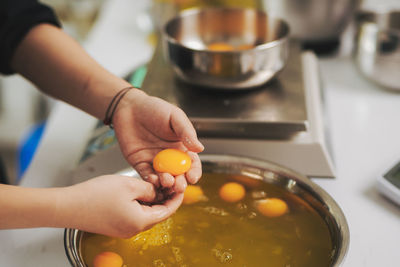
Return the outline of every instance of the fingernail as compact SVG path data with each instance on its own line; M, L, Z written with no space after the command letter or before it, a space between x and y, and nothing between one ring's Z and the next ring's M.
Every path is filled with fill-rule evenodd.
M164 218L169 212L169 210L167 206L164 206L167 208L160 210L158 210L154 211L153 215L157 218Z
M198 142L202 150L206 149L205 148L204 145L200 142Z

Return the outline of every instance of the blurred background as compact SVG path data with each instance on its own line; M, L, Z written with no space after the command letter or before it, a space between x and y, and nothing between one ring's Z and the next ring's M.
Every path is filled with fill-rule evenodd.
M6 181L12 184L17 183L28 166L45 126L45 122L55 101L37 90L34 85L18 75L4 76L0 76L0 156L5 168L0 168L0 176L6 176ZM88 33L96 21L99 13L104 3L104 0L46 0L41 2L48 4L53 8L62 24L65 31L81 43L84 44L86 38Z
M54 104L54 101L41 93L30 83L17 75L10 76L0 76L0 155L6 169L0 168L0 176L5 175L9 183L16 184L29 164L44 128L46 119L49 115ZM44 0L43 2L53 7L61 22L64 30L83 45L90 31L100 16L102 8L106 8L107 0ZM153 0L153 8L149 11L152 15L154 25L159 25L178 10L198 6L210 5L215 6L225 6L223 5L260 8L264 1L257 0ZM394 7L400 8L398 0L363 0L361 7L372 9ZM299 5L305 5L312 0L297 0ZM136 23L140 23L144 20L136 20ZM136 18L125 18L134 20Z

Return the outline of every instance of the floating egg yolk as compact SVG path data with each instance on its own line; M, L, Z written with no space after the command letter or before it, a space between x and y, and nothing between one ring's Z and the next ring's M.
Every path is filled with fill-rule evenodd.
M227 43L219 42L215 42L217 43L213 43L207 46L208 49L212 51L233 51L234 49L235 48L231 45Z
M245 190L244 186L238 183L234 182L230 182L225 184L221 187L219 191L219 195L224 201L229 202L236 202L244 198L245 194Z
M161 151L154 157L153 162L153 167L157 172L164 173L169 173L175 176L183 174L189 170L191 166L191 160L190 156L186 153L182 151L175 149L166 149Z
M194 185L188 185L186 189L185 188L183 203L186 204L192 204L200 201L205 198L204 194L200 186Z
M257 202L257 208L259 212L265 216L270 217L278 217L284 214L288 211L288 206L286 202L278 198L269 198L258 201Z
M93 261L93 266L96 267L120 267L123 265L123 261L122 257L118 254L114 252L108 251L104 251L106 252L102 252L96 255Z

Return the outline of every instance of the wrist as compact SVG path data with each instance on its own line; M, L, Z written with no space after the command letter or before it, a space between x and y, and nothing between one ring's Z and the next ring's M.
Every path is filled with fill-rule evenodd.
M147 94L141 90L132 86L121 89L118 93L117 92L110 102L105 113L105 117L103 121L105 125L109 125L112 129L114 122L114 118L118 116L117 114L121 113L120 111L125 109L127 107L135 107L143 98L147 96Z
M122 109L128 106L131 106L132 104L137 105L136 103L137 103L143 100L144 97L147 97L147 94L143 91L142 90L135 87L132 89L128 91L121 100L119 104L116 108L116 113L121 109Z
M53 217L51 222L53 227L64 228L78 228L82 220L82 216L85 212L85 207L86 201L83 200L81 195L85 192L80 192L79 187L75 185L66 187L59 188L57 195L54 201L55 205Z

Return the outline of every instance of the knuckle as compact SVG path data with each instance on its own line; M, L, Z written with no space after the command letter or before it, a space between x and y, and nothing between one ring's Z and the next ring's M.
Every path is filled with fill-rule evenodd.
M145 188L146 192L150 192L154 191L154 185L151 183L146 182L145 184Z

